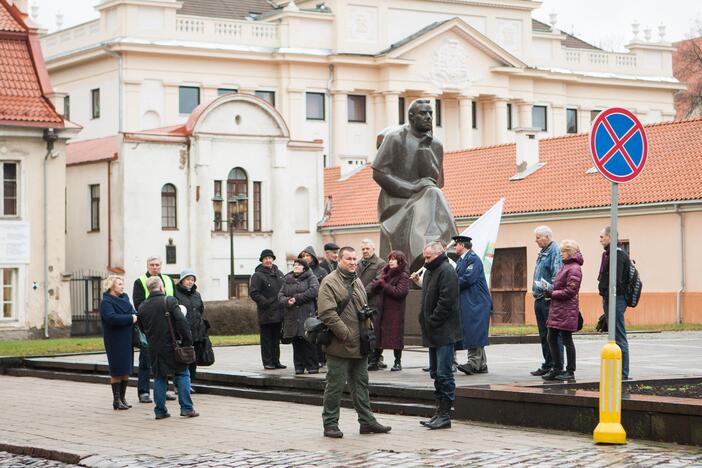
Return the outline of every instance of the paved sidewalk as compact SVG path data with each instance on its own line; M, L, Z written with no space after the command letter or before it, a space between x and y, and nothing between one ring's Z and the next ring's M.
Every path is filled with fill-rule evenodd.
M193 419L178 418L178 406L168 402L173 418L158 421L154 420L152 405L133 403L135 407L128 411L112 411L110 386L54 380L0 376L0 398L3 402L2 424L0 428L0 443L60 451L79 455L86 466L173 466L176 462L199 466L453 466L479 465L502 466L517 464L524 466L702 466L702 452L693 448L635 442L620 447L594 446L590 437L564 433L508 428L484 424L456 422L451 430L429 431L420 426L416 417L380 415L379 420L394 427L388 435L359 435L354 410L342 409L340 425L345 434L342 440L334 440L322 437L321 408L313 406L195 394L194 401L201 417Z
M702 376L702 332L667 332L663 333L634 333L629 335L629 342L631 361L631 376L635 379L694 376ZM542 379L528 375L530 371L536 369L541 363L541 344L502 344L487 347L489 373L467 376L460 372L456 374L456 385L461 386L492 384L523 384L538 385L542 383ZM286 370L264 371L261 364L259 346L215 347L216 363L211 367L200 369L205 372L241 373L293 376L292 351L291 345L281 345L281 362L289 366ZM420 370L429 363L426 348L410 347L403 352L403 372L385 370L369 373L371 383L393 384L414 387L433 388L433 384L427 373ZM599 380L600 349L606 342L606 335L576 335L577 368L576 375L579 382ZM94 355L68 356L55 359L70 362L90 362L107 364L106 355ZM384 353L387 364L392 365L392 351L388 350ZM323 374L313 375L306 374L295 378L325 378ZM465 362L465 351L458 351L458 361ZM135 363L139 356L135 352Z

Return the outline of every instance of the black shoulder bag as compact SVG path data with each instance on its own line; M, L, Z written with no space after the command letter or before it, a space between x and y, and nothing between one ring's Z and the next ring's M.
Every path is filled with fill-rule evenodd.
M165 315L169 328L173 344L174 353L176 362L180 364L184 364L188 365L194 363L196 360L195 350L193 346L180 346L177 341L174 333L173 326L167 304L167 297L164 297L164 305Z

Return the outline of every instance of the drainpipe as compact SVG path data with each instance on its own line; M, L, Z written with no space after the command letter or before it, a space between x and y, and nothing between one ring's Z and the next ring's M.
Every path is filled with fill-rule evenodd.
M682 324L682 294L685 288L685 268L684 227L683 213L680 209L680 205L674 205L679 218L679 234L680 248L679 252L680 258L680 279L681 277L680 286L676 293L676 320L677 324Z
M109 47L109 45L103 43L101 47L107 54L117 59L118 59L118 97L119 101L118 106L118 131L120 134L123 130L123 113L124 115L123 104L123 58L122 54L112 51Z
M47 152L43 162L43 253L44 273L43 277L44 287L44 337L49 339L49 315L48 304L49 300L48 271L49 267L48 248L48 160L51 156L52 159L57 156L54 152L54 143L59 138L54 128L45 128L43 134L43 138L46 143Z
M334 123L333 118L333 98L331 90L333 84L334 70L334 64L329 65L329 72L327 84L327 94L329 103L328 108L328 116L329 120L328 125L328 136L327 149L328 147L327 156L327 164L323 165L326 167L330 167L333 160L332 151L333 146L332 142L333 138L333 127Z
M107 210L108 208L107 217L107 227L108 231L107 233L108 237L107 254L108 262L107 266L108 272L112 273L112 246L111 211L111 166L112 160L107 160Z

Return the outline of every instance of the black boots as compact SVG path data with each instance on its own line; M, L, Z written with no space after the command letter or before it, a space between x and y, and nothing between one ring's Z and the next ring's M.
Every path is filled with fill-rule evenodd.
M381 355L376 348L375 350L371 351L369 358L367 371L376 371L380 369L379 363Z
M427 422L421 422L424 426L430 429L441 429L450 428L451 426L450 412L452 404L452 401L448 400L440 400L439 402L438 413L436 417L431 420Z
M436 401L436 406L434 414L429 420L426 420L420 421L420 424L426 427L428 423L432 423L435 421L439 414L440 403L440 399Z
M395 361L393 366L390 371L401 371L402 369L401 362L402 350L397 348L394 352Z
M120 393L120 400L123 405L127 406L127 408L132 408L132 405L128 404L126 400L125 401L126 392L128 385L128 380L123 380L122 382L121 380Z
M126 410L130 408L122 402L122 398L121 393L122 382L117 382L111 384L113 396L113 410Z

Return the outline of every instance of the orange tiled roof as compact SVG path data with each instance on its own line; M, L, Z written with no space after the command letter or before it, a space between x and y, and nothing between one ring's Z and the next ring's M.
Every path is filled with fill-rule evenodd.
M33 125L63 127L63 118L56 111L45 96L46 89L42 85L40 74L47 75L34 32L28 32L27 26L23 23L21 15L17 9L8 5L5 0L0 0L0 123L14 125Z
M85 164L116 159L119 149L119 141L120 137L116 135L106 137L73 142L66 145L66 166L72 165Z
M516 145L508 144L449 153L444 156L445 185L443 191L456 218L478 216L485 212L501 197L505 197L504 214L510 214L604 207L610 205L610 183L598 173L588 174L593 165L588 146L588 133L540 140L539 144L540 160L546 165L521 181L510 181L516 170ZM634 182L620 185L619 201L621 205L632 205L702 199L702 119L646 125L649 142L649 154L646 168ZM332 197L331 215L323 227L339 227L377 223L376 207L379 188L372 179L372 169L368 166L344 181L338 181L338 168L325 169L325 196Z

